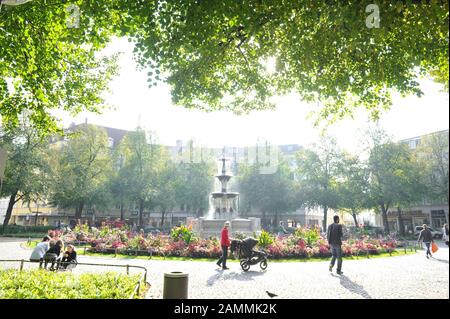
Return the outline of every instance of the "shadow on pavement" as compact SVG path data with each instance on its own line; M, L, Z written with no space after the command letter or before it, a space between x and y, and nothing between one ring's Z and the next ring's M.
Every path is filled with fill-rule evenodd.
M214 285L215 282L219 280L233 280L246 281L250 281L255 280L252 278L263 275L266 272L262 271L254 271L250 270L246 272L243 271L239 272L227 270L223 270L217 269L215 271L216 273L210 277L207 281L207 285L210 286Z
M436 261L444 263L449 264L449 261L444 259L441 259L433 257L429 260L431 260Z
M361 296L365 299L372 299L372 298L364 288L363 286L357 284L351 280L351 279L344 275L336 275L332 274L333 277L338 277L340 280L340 284L346 289L353 293L357 294Z

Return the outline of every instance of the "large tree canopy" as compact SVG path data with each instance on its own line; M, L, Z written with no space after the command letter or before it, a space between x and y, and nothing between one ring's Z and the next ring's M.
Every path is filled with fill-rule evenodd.
M110 26L118 21L118 12L101 11L92 1L83 1L84 14L80 18L79 28L68 25L69 13L64 2L37 0L19 6L9 7L4 5L0 14L0 112L2 124L17 126L19 116L26 110L30 119L42 132L51 131L56 128L56 121L48 112L53 109L63 109L75 114L81 111L98 111L104 102L101 95L106 90L110 79L117 71L116 56L105 57L99 54L100 50L105 47L113 33Z
M178 0L174 1L158 1L156 6L140 1L139 32L135 34L139 59L142 64L152 66L156 72L148 74L151 79L158 79L161 71L172 88L173 101L184 106L209 110L226 109L238 112L271 107L271 96L295 91L306 101L319 101L324 104L319 117L331 120L353 113L354 108L361 105L370 110L373 117L377 117L379 112L391 104L391 88L403 94L421 94L418 82L418 76L432 73L444 83L448 83L448 1L434 1L415 4L410 1L377 1L380 15L379 28L368 28L366 22L375 12L366 12L366 7L373 1L319 1L313 0L291 1L259 1L255 0L227 1ZM274 71L268 70L266 62L271 59L276 61Z
M392 89L403 94L422 94L417 81L420 75L430 75L448 85L448 1L441 0L425 1L376 1L379 11L379 28L375 21L376 12L370 1L343 0L335 1L297 0L244 0L240 1L172 0L123 1L105 0L74 0L81 12L79 28L67 28L66 1L35 0L20 6L3 8L0 14L0 109L3 120L13 121L21 110L27 108L32 110L33 119L42 126L49 124L48 109L63 108L76 112L85 109L94 109L101 101L99 93L105 88L113 70L110 61L99 61L94 54L108 42L113 34L127 37L136 44L135 55L143 68L150 68L148 79L151 85L160 79L170 84L173 101L179 105L207 110L227 109L239 113L255 109L265 109L272 106L270 97L296 91L303 100L321 102L320 118L330 120L353 114L355 107L364 106L376 118L380 112L391 104ZM16 79L15 93L7 89L7 78ZM273 70L267 67L268 61L274 62Z

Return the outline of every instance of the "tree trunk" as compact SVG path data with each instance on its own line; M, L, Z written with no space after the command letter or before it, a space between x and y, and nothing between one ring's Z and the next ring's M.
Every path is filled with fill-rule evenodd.
M120 220L123 221L124 219L124 209L123 200L121 200L120 207Z
M401 211L400 207L398 207L398 212L397 210L398 214L399 228L400 235L403 236L405 235L404 223L403 222Z
M387 214L388 209L383 203L381 206L382 212L382 216L384 229L386 234L388 234L390 233L388 221Z
M84 203L83 202L79 204L77 208L76 206L75 217L76 221L77 220L81 219L83 207L84 207Z
M275 211L275 215L274 218L275 216L274 225L272 226L276 227L277 227L277 226L279 223L279 215L278 211Z
M262 220L261 222L263 229L266 228L266 214L264 210L262 213Z
M356 227L358 227L358 223L356 213L353 209L352 211L352 214L354 221Z
M162 211L161 227L162 228L164 228L165 212L166 213L164 209Z
M140 199L139 202L139 226L142 227L143 227L143 213L144 203L142 199Z
M327 230L327 215L328 207L326 206L324 206L324 213L323 228L322 232L326 232Z
M17 190L12 194L11 194L6 213L3 224L4 227L8 225L11 217L13 208L15 203L16 203L16 197L18 193L18 190Z

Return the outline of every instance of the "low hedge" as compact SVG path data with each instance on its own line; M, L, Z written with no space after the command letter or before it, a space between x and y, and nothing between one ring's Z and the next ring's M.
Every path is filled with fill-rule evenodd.
M21 271L10 269L8 270L0 270L0 299L128 299L134 290L139 279L139 275L134 275L130 276L123 274L111 273L113 272L98 274L88 273L77 275L70 273L56 273L43 270ZM136 299L142 296L135 296Z
M37 233L42 233L43 235L47 234L49 230L52 230L56 228L53 226L25 226L13 225L10 225L6 226L0 227L0 235L20 234Z

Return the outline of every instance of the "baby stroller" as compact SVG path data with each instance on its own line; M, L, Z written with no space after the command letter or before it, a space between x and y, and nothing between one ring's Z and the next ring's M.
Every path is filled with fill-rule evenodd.
M231 251L238 251L238 258L241 258L240 263L242 270L247 271L249 270L250 266L255 265L259 262L261 270L265 270L268 266L267 261L267 255L265 252L254 250L254 247L257 245L258 241L252 238L247 238L243 240L233 240L231 243Z

